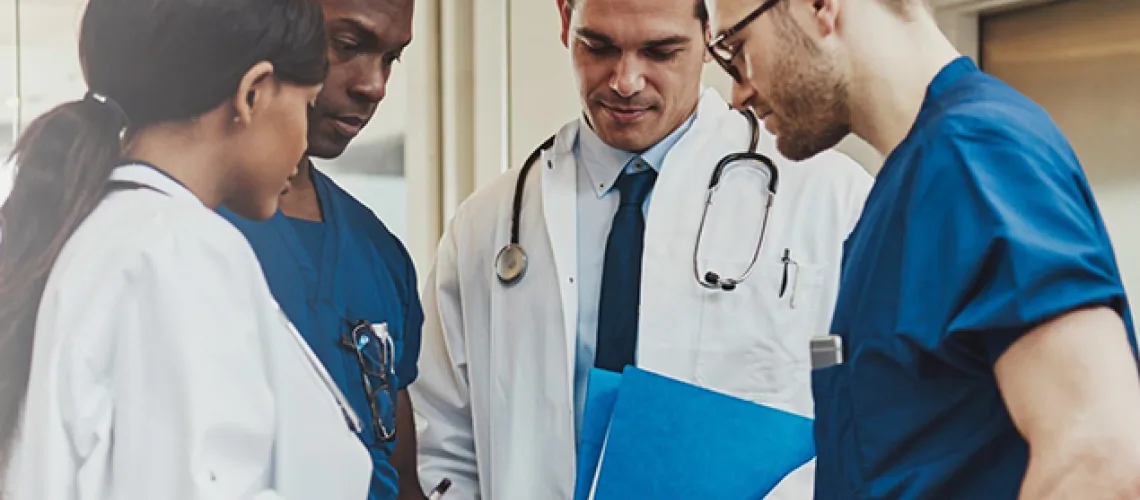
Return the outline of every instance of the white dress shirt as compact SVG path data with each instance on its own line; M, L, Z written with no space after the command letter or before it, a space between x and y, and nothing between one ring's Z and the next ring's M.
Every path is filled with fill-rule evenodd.
M579 136L574 148L574 154L577 159L577 205L578 225L577 229L579 292L578 338L574 386L576 429L580 429L586 396L588 379L595 357L598 315L605 251L613 218L619 205L619 195L613 187L623 170L636 174L638 167L630 163L639 154L618 149L604 143L583 118ZM690 127L695 119L695 112L679 127L659 142L640 155L644 162L659 173L669 151ZM652 190L642 206L646 216L652 194Z

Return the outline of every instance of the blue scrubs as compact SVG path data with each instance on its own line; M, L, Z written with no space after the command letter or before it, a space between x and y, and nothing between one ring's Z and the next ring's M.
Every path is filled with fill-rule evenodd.
M369 500L388 500L397 498L398 475L389 460L396 442L376 440L371 407L368 401L356 352L341 344L357 321L366 320L376 325L386 323L395 345L395 377L387 394L377 398L385 427L393 429L397 391L405 388L416 379L423 317L412 260L401 242L365 207L314 168L312 175L325 220L319 223L288 218L279 212L266 222L248 221L222 208L221 213L244 233L257 255L275 298L343 391L364 424L361 438L371 451L374 467ZM413 429L399 429L399 433L412 433Z
M1027 444L1012 423L993 374L994 363L1010 344L1039 324L1077 307L1103 305L1118 311L1133 335L1130 310L1109 238L1076 155L1045 111L1003 83L983 73L965 56L947 65L933 80L911 132L885 162L857 226L845 244L840 290L830 332L843 338L846 363L813 371L813 389L816 405L817 499L1015 499L1027 466Z

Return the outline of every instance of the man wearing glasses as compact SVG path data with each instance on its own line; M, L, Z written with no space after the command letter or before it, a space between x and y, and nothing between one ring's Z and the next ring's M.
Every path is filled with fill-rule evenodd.
M837 284L842 247L873 180L857 163L835 151L798 165L777 154L770 136L758 125L759 149L778 169L778 185L755 268L735 289L705 288L694 274L694 252L711 175L722 157L747 150L752 134L747 118L700 81L708 56L708 12L698 0L572 0L561 6L563 43L568 47L579 86L583 114L556 133L551 146L539 150L519 198L519 244L527 251L527 272L515 283L497 280L496 256L511 239L512 210L521 169L517 166L465 201L447 229L423 292L425 319L419 378L409 391L424 424L418 432L420 476L425 486L450 476L456 497L492 499L568 499L574 493L576 448L591 367L618 372L630 365L811 417L808 340L826 332ZM736 202L762 207L768 185L760 169L743 167L724 176L703 232L697 266L735 278L745 271L754 253L764 216L737 207ZM811 499L811 464L790 476L772 498Z
M812 342L834 350L814 365L813 383L816 414L817 498L996 498L1140 498L1140 393L1131 313L1111 244L1080 163L1060 130L1041 108L958 53L939 30L929 9L919 0L717 0L714 54L752 106L767 116L780 152L792 159L811 159L853 131L887 158L846 249L831 334Z

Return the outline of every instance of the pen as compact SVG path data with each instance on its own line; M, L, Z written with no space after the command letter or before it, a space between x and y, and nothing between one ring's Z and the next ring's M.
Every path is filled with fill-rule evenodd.
M427 498L429 500L439 500L450 487L451 483L450 479L444 478L432 489Z
M785 248L783 256L781 260L783 264L783 275L780 287L779 296L781 299L784 295L787 287L788 281L788 267L791 261L790 258L790 249Z

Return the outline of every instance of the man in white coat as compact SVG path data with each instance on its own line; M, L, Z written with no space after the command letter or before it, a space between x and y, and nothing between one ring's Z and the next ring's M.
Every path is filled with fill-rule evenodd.
M734 278L752 261L763 211L737 208L764 197L762 177L737 168L721 185L726 202L710 209L695 270L694 252L710 177L722 157L748 149L752 132L748 120L699 80L707 55L708 15L699 0L573 0L562 8L562 42L569 48L581 94L583 117L566 124L537 156L524 180L519 206L518 244L527 252L527 272L513 285L499 281L495 257L511 240L518 167L466 199L446 230L424 290L425 317L420 378L409 390L421 420L418 434L420 477L426 490L446 476L454 482L448 495L466 499L570 499L574 493L577 434L591 367L620 371L627 364L809 417L813 411L810 382L809 337L826 333L836 293L843 243L858 217L873 179L850 158L832 151L800 164L778 156L771 136L759 129L759 150L778 165L778 185L757 263L749 277L732 291L702 287L696 278L710 268ZM771 498L806 500L812 498L813 464L789 474Z

